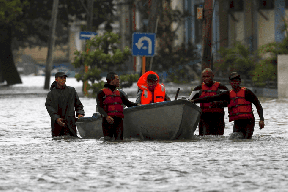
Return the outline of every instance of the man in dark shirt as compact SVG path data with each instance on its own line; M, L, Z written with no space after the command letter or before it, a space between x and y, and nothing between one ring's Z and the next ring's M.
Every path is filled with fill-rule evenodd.
M123 117L124 119L123 110L123 104L129 107L134 106L138 106L138 104L129 101L124 94L120 91L116 89L120 84L119 76L113 72L109 72L106 77L107 82L104 86L104 89L100 90L97 94L97 98L96 99L98 112L100 113L103 118L102 123L102 128L105 141L110 141L114 135L115 140L123 140Z
M199 135L203 136L204 135L223 135L224 133L224 129L225 125L224 120L224 109L223 107L227 106L227 102L223 101L213 101L213 102L205 104L200 103L202 104L200 106L202 110L202 113L200 118L199 127ZM194 99L203 97L208 96L215 95L221 91L219 90L228 90L228 88L224 85L218 82L213 81L214 76L213 71L209 68L207 68L203 70L202 75L202 79L203 83L202 84L197 86L193 89L192 93L189 98L194 100Z
M191 102L196 103L203 103L215 101L225 101L229 102L229 121L234 121L233 132L241 132L245 139L251 139L254 131L255 123L255 119L252 110L252 102L256 106L258 114L260 118L259 125L260 129L264 128L264 124L263 109L256 95L250 90L244 87L240 87L241 80L240 76L236 72L232 72L229 77L230 81L230 85L232 86L232 90L221 93L214 96L210 96L202 98L191 100Z
M75 111L77 117L80 118L85 115L82 104L74 87L67 86L65 85L67 75L63 72L57 72L55 75L55 80L50 87L50 91L47 96L45 105L48 112L51 118L51 127L52 137L63 136L67 135L77 137L76 132L76 124Z

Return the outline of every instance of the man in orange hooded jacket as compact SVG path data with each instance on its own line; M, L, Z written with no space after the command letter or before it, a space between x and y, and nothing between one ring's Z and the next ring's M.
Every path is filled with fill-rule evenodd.
M137 83L137 85L139 89L137 96L136 104L137 103L143 104L158 103L156 102L170 101L170 98L167 96L164 85L163 84L159 84L159 78L158 74L152 71L148 71L140 77Z

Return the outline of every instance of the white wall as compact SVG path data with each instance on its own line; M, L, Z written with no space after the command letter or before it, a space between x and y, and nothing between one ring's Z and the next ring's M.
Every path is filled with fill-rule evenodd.
M277 62L277 69L278 87L278 98L288 98L288 83L287 85L288 79L288 55L278 55Z

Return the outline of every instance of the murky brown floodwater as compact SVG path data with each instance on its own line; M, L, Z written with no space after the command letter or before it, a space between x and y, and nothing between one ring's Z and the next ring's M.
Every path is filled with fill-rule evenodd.
M225 136L219 137L207 136L202 138L197 136L195 140L183 142L140 142L136 141L108 144L100 140L52 140L50 130L50 119L44 105L46 98L32 97L20 97L16 98L0 98L1 117L0 124L0 191L112 191L222 191L288 191L288 128L287 123L288 115L288 100L262 100L266 127L260 131L257 125L252 140L244 140L232 141L227 139L232 130L232 123L228 123L228 118L225 119L226 123ZM85 106L86 116L91 116L95 111L95 99L82 98L81 100ZM259 118L257 114L256 115L258 125ZM194 134L198 135L198 128Z

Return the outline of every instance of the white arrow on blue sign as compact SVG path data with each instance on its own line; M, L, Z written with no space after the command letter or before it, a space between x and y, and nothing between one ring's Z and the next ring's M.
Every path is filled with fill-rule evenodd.
M156 34L154 33L133 33L132 38L132 55L135 56L140 56L153 57L155 53L156 39Z
M96 36L98 34L95 32L80 32L79 35L79 39L82 40L88 40Z

